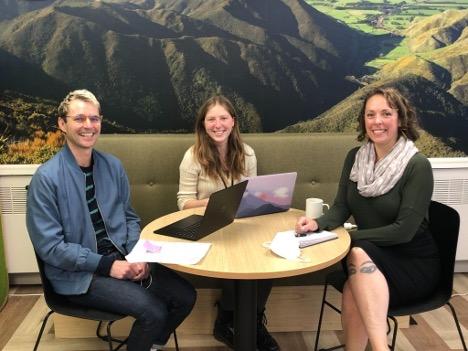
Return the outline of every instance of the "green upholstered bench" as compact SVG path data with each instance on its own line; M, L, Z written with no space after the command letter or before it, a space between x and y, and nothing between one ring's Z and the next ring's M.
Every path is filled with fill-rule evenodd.
M293 207L304 210L306 197L322 197L327 203L332 204L337 188L343 162L348 150L357 145L356 134L331 134L322 133L308 134L293 134L274 133L270 134L244 134L242 139L256 151L259 175L274 173L296 171L298 175L293 200ZM194 142L194 135L190 134L118 134L114 135L102 135L96 148L116 155L121 160L128 174L131 187L133 207L142 219L142 226L161 216L178 210L176 198L179 178L179 165L184 153ZM278 280L276 284L283 285L305 285L322 282L324 272ZM197 287L217 287L216 280L192 276L190 278Z

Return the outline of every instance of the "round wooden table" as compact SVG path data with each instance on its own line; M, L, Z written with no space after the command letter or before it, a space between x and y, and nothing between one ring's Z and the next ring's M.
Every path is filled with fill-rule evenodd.
M350 236L342 227L333 231L338 234L338 239L307 247L302 250L302 256L311 259L307 262L286 260L276 255L261 244L271 241L277 232L294 229L297 218L304 214L302 210L290 209L290 211L267 215L237 219L231 224L197 241L213 243L206 256L197 265L186 265L166 264L174 270L202 276L227 279L234 279L236 283L235 336L235 349L245 351L256 350L256 318L257 307L256 294L257 280L279 278L304 274L325 268L341 260L347 254L350 244ZM147 239L169 241L187 241L171 237L154 234L153 231L192 214L203 214L205 208L198 208L180 211L166 215L151 222L142 230L141 238Z

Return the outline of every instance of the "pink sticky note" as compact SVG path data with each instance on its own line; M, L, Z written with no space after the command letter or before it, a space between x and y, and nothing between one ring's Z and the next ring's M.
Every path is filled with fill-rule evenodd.
M147 252L155 253L159 253L161 251L162 247L151 243L150 241L145 241L143 245Z

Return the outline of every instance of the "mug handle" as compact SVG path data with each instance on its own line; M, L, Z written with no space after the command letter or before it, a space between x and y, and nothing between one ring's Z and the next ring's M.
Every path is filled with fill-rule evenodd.
M324 203L323 202L323 206L326 206L327 208L328 211L330 208L330 206L328 204Z

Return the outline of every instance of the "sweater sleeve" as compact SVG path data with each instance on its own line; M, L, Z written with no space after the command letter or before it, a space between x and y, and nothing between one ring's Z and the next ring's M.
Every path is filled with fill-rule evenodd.
M401 180L403 183L401 193L402 197L397 217L393 223L380 227L354 231L352 235L353 240L358 239L365 239L373 242L381 246L387 246L406 243L411 241L417 232L427 212L431 200L433 189L433 177L431 165L427 159L420 154L416 154L409 162Z
M128 177L123 167L119 161L120 183L120 194L122 201L123 206L125 210L125 217L127 230L127 234L126 247L127 253L131 252L131 251L138 241L140 236L141 229L140 224L140 219L131 205L131 201L130 186L129 182Z
M58 204L56 186L50 178L45 175L39 169L33 177L29 186L28 193L26 221L28 231L35 250L42 260L50 265L69 271L84 271L93 272L95 271L102 256L79 244L65 241L64 228L61 222L61 215Z
M245 151L246 153L245 158L246 172L246 176L248 177L252 177L257 175L257 159L254 151L251 147L246 144L244 144Z
M355 148L348 153L345 159L338 187L338 190L333 204L329 210L321 217L317 219L317 222L320 230L329 230L334 229L342 225L351 215L347 200L347 190L350 172L354 163L356 153L359 148Z
M102 276L106 276L106 277L110 276L110 272L113 264L115 262L116 258L112 256L102 256L96 269L95 273Z
M177 203L179 210L182 210L185 204L188 200L197 199L197 188L200 172L200 167L197 167L192 152L193 148L188 149L183 158L179 167L180 176L179 179L179 190L177 194Z

